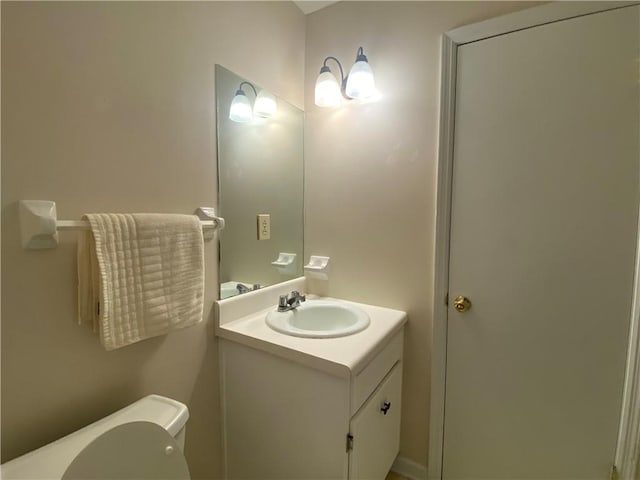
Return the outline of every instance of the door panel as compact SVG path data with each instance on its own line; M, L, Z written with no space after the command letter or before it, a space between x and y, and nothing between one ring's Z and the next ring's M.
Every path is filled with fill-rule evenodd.
M449 296L467 295L473 304L469 312L459 313L449 306L443 470L443 478L578 479L607 478L614 456L623 382L630 311L637 224L639 163L638 6L634 6L545 25L461 46L458 50L458 61L451 230Z

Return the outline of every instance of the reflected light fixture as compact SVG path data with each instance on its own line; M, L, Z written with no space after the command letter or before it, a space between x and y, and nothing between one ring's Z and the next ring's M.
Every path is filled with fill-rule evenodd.
M274 115L277 111L277 103L274 95L263 89L258 93L255 87L249 82L243 80L240 84L231 103L229 114L229 119L238 123L248 123L253 119L254 115L261 118L268 118ZM256 97L253 108L242 87L246 85L250 87Z
M267 91L263 89L258 94L255 101L254 108L254 114L259 117L264 118L268 118L272 116L276 113L277 109L277 103L274 95Z
M359 47L357 53L355 62L346 78L341 64L337 58L330 56L325 58L315 85L315 104L322 107L331 107L339 105L343 97L347 99L363 99L371 97L375 94L375 84L373 72L363 51L363 47ZM340 83L327 65L327 60L334 60L338 65L341 76Z

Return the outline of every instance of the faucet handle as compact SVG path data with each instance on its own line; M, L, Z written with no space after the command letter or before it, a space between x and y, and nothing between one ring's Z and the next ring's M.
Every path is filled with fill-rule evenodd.
M299 291L292 291L290 295L290 300L297 300L298 302L302 302L306 301L306 296L302 294L301 295Z
M286 308L288 305L288 296L286 295L281 295L279 296L279 300L278 307L281 308Z

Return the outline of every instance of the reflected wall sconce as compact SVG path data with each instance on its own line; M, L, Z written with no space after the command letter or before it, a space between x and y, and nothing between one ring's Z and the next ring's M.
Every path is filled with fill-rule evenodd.
M367 58L363 52L363 47L359 47L356 57L356 60L347 77L344 76L344 72L341 64L337 58L330 56L325 58L315 85L315 105L323 107L332 107L340 104L342 97L348 99L363 99L371 97L375 94L375 85L373 73ZM341 76L340 84L327 65L328 59L337 62Z
M243 80L240 84L231 103L229 114L230 120L240 123L247 123L251 121L254 116L262 118L271 118L277 111L277 103L274 95L263 89L258 93L255 87L249 82ZM255 95L255 101L252 109L251 103L242 88L245 85L249 86Z

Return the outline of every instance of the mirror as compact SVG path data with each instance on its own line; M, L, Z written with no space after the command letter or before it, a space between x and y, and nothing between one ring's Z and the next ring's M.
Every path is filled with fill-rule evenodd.
M303 111L285 101L262 90L257 84L241 77L217 64L214 78L216 79L219 213L226 220L226 226L220 233L220 253L219 274L221 299L301 276L303 271ZM277 110L267 118L257 115L254 107L257 95L263 98L274 100ZM234 103L234 121L230 119L230 108L238 90L242 90L239 104ZM270 115L268 109L263 115Z

